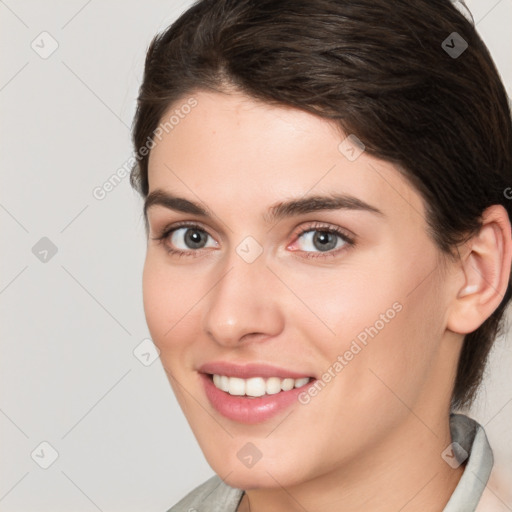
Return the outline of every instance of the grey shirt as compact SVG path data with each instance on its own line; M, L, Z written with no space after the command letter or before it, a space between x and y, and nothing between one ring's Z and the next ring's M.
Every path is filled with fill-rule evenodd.
M485 488L493 465L493 455L483 427L469 417L459 414L450 414L450 424L453 453L448 451L445 456L447 461L455 466L458 462L453 459L466 460L466 464L463 475L445 507L442 512L474 512ZM193 490L167 512L235 512L244 494L243 490L230 487L216 475L211 478Z

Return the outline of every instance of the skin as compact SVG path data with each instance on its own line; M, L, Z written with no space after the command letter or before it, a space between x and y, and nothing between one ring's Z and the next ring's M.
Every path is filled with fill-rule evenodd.
M231 486L247 490L237 510L257 512L290 511L441 511L460 479L464 466L453 470L440 455L450 443L449 418L451 392L464 334L477 328L499 304L506 287L511 258L510 222L501 205L487 209L481 233L459 248L461 260L445 259L427 233L422 197L393 166L364 153L351 162L337 148L345 136L331 122L299 110L267 105L233 91L225 93L194 91L198 105L154 146L149 157L149 192L159 189L198 203L212 212L212 217L183 213L156 204L147 210L149 233L143 280L145 314L149 329L177 398L210 466ZM397 302L402 308L305 406L299 402L267 421L248 426L221 416L207 401L197 370L205 362L222 360L237 363L267 363L320 378L363 330L372 325ZM368 211L342 209L305 213L270 222L264 219L271 205L296 197L348 193L382 211L382 216ZM318 230L337 226L353 236L356 245L346 245L340 237L330 257L298 231L316 224ZM204 248L186 246L183 228L161 241L155 240L165 227L183 221L197 223L204 232ZM241 258L235 248L250 235L264 250L251 264ZM261 459L248 469L236 455L248 441L261 451ZM185 252L181 257L167 252L169 247Z

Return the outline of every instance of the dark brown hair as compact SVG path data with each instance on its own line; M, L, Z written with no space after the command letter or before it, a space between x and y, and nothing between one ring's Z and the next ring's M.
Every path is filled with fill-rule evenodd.
M356 135L364 144L369 154L395 164L422 196L426 208L429 233L444 254L455 257L457 246L479 230L482 212L490 205L503 204L511 219L511 204L504 191L512 182L512 129L508 99L491 56L472 24L447 0L202 0L197 2L162 33L155 36L148 49L133 129L133 140L137 162L132 170L131 183L145 197L148 193L148 150L140 151L154 139L158 125L170 107L199 90L229 91L235 89L255 99L274 105L294 107L334 121L344 133ZM478 388L492 343L502 329L501 318L512 293L510 284L498 308L479 328L465 337L454 385L452 404L454 408L470 405ZM457 57L449 48L463 49L465 41L467 48Z

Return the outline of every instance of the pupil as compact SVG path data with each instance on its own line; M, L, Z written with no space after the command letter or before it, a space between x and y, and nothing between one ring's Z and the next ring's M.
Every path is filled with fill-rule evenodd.
M336 244L336 237L332 233L328 232L317 232L313 238L313 242L315 245L315 247L321 251L326 251L335 248ZM319 246L316 245L317 241L319 244Z
M187 245L188 245L192 248L201 248L197 246L200 246L202 242L204 237L202 236L203 234L196 230L188 230L186 236Z

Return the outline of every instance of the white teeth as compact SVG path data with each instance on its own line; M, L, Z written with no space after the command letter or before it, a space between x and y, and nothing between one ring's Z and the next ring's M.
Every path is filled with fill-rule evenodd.
M216 387L222 390L227 392L229 389L229 378L225 376L221 376L216 374L217 375L213 375L213 380Z
M225 376L220 376L220 389L226 392L229 390L229 377Z
M282 380L281 384L281 388L283 391L287 391L293 389L295 385L295 380L291 378L286 378Z
M268 379L267 378L266 387L266 394L276 394L280 392L281 390L281 379L280 379L276 377L272 377Z
M245 380L245 394L249 396L258 397L264 395L266 391L266 384L264 379L260 377L256 377Z
M309 378L305 377L306 378L296 379L295 381L295 385L294 383L295 388L301 387L302 386L306 384L309 380Z
M281 391L286 391L303 386L309 382L310 378L306 377L298 379L287 378L283 379L276 377L272 377L265 379L261 377L254 377L247 379L214 374L213 377L213 382L216 387L232 395L240 396L259 397L268 394L270 395L279 393Z
M229 379L228 392L233 395L241 396L245 394L245 387L246 381L243 379L234 377L230 377Z

